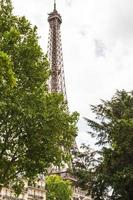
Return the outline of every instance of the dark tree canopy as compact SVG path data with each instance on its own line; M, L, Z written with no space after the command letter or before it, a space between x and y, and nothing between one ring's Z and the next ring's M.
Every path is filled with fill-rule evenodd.
M67 106L61 94L49 93L47 87L47 81L50 73L49 68L49 64L38 42L37 28L32 26L28 20L24 17L18 17L13 15L12 10L12 5L10 0L0 0L0 187L4 186L15 185L15 186L23 183L22 179L34 179L38 173L43 173L51 164L56 165L60 165L64 160L66 163L70 156L68 153L73 143L77 131L76 124L78 116L77 113L70 114L67 110Z
M84 188L88 188L89 194L91 194L94 200L102 200L106 199L113 200L133 200L133 92L117 91L116 93L110 101L103 101L100 105L96 106L92 106L92 110L96 117L94 121L89 119L86 119L90 129L89 133L93 136L97 138L97 145L100 145L100 152L93 152L94 155L92 161L91 159L92 153L91 155L87 148L83 154L82 152L80 156L85 155L79 161L81 167L76 167L76 172L82 180Z

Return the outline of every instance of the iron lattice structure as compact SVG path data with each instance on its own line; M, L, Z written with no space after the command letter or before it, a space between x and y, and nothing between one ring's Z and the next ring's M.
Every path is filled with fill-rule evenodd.
M63 59L63 55L61 37L61 28L62 20L61 15L57 12L56 5L56 1L54 4L54 8L53 12L50 13L48 17L49 27L48 47L48 52L47 52L51 70L51 76L48 84L50 93L51 92L55 92L62 93L67 104L67 98L65 82L64 66ZM76 140L73 145L73 150L75 149L77 152L78 148L76 142ZM69 113L68 104L67 106L68 111Z
M66 89L65 82L64 68L63 61L63 55L61 37L61 29L60 31L62 20L61 15L57 12L56 7L56 3L54 3L54 8L53 12L50 13L48 17L49 26L49 30L48 47L48 57L50 64L51 72L51 76L49 82L49 90L52 92L56 92L61 93L63 94L66 101L67 101Z

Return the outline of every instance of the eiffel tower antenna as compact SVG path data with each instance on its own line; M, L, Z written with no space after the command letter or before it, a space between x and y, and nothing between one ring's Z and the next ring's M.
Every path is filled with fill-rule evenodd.
M54 0L54 10L56 10L56 0Z

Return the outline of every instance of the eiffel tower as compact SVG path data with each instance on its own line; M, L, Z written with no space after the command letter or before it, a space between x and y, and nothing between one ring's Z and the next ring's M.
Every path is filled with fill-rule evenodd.
M62 20L61 16L58 12L56 8L56 0L54 0L54 7L53 12L50 13L48 17L49 27L48 46L48 52L47 52L51 70L51 76L48 84L50 93L51 92L55 92L62 93L67 104L67 97L65 81L64 66L63 59L63 55L61 37L61 28ZM72 151L78 151L78 148L75 140L74 145L73 143ZM69 108L67 106L68 110L69 112Z
M63 94L66 101L67 101L66 89L65 82L64 68L63 61L63 55L61 37L61 29L60 31L62 20L61 15L57 12L56 5L56 1L54 0L54 8L53 12L50 13L48 17L49 27L48 47L48 58L50 63L51 71L51 77L49 81L49 90L52 92L56 92L61 93Z
M56 0L54 0L54 7L53 11L49 14L48 18L49 26L48 48L48 52L47 52L51 70L51 76L49 82L49 91L52 92L56 92L61 93L63 94L66 101L67 102L66 88L65 83L65 78L63 60L63 55L61 37L61 28L62 20L61 16L58 12L56 8ZM73 181L71 182L76 182L76 179L73 177L68 173L67 172L67 168L62 169L56 168L57 169L53 168L55 169L51 172L58 174L64 178ZM73 195L73 200L74 200L84 199L85 197L82 190L82 195L81 193L81 189L79 188L75 188L74 186ZM73 151L75 148L76 152L78 150L77 146L76 141L75 142L73 145Z
M47 52L51 70L51 76L48 83L49 91L52 92L62 93L64 97L64 100L67 102L66 88L65 83L65 76L64 72L63 55L61 38L61 28L62 20L61 16L58 12L56 8L56 0L54 0L54 7L53 12L50 13L48 17L49 27L48 46L48 52ZM58 167L58 172L60 171Z

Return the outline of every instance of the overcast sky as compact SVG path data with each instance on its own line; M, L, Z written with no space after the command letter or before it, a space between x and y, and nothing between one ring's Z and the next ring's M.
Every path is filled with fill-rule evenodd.
M125 89L129 91L133 89L133 0L57 0L57 8L61 15L63 20L62 29L62 38L66 83L69 106L71 111L77 111L81 114L79 125L79 136L76 141L80 143L84 142L92 144L93 141L86 133L88 129L82 117L92 117L90 109L90 104L98 104L101 99L110 99L117 89ZM18 15L25 15L31 22L33 24L38 26L38 34L41 36L40 43L45 53L47 50L48 29L47 14L53 10L53 0L13 0L14 12Z

